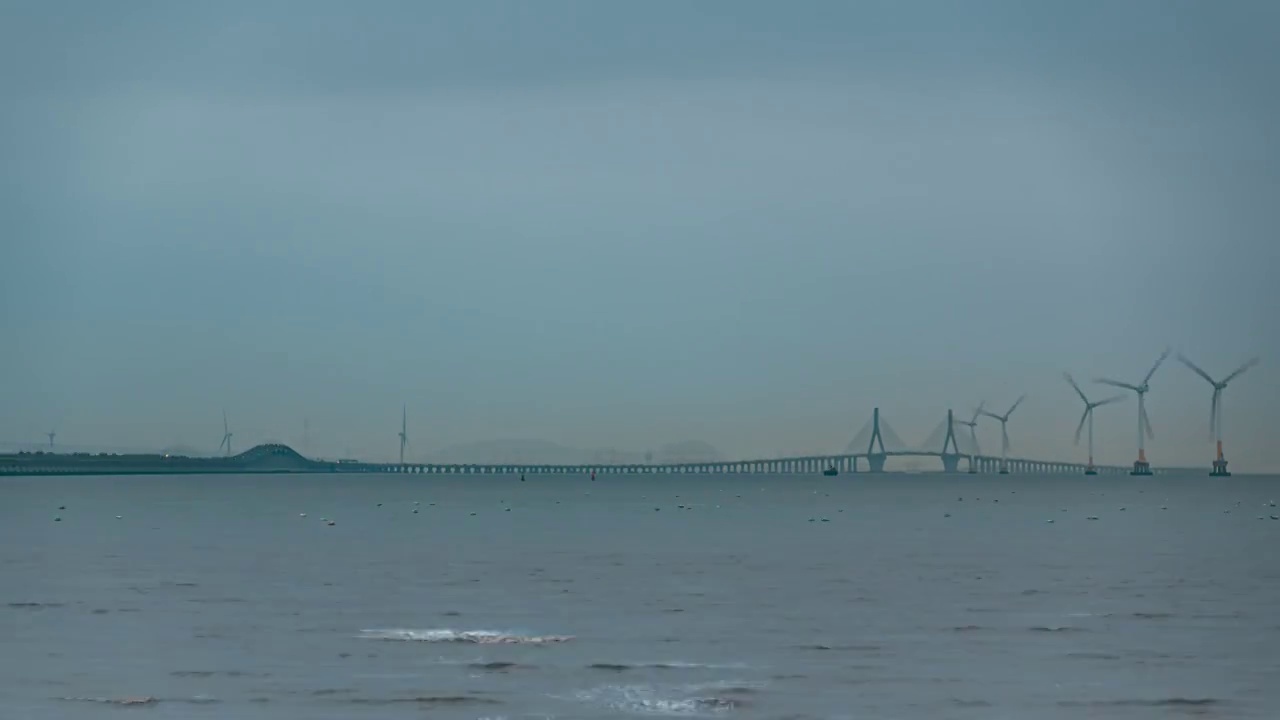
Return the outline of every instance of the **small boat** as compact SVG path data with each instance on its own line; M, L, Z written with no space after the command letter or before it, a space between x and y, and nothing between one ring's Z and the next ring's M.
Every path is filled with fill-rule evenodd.
M832 466L824 470L822 474L825 476L838 476L838 471L836 467Z

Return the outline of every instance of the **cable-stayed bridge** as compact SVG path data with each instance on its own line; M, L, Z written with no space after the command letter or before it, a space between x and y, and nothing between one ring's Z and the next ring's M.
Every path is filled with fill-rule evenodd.
M890 458L937 458L942 472L1038 474L1084 474L1089 465L1082 463L987 455L981 451L972 432L965 433L966 425L949 410L923 442L913 447L904 442L876 407L871 417L840 454L834 454L731 461L629 464L429 463L329 461L306 458L287 446L278 444L260 445L231 457L201 458L154 455L107 455L32 453L0 456L0 475L183 474L322 473L469 474L795 474L884 472ZM1128 474L1128 466L1093 466L1098 473Z

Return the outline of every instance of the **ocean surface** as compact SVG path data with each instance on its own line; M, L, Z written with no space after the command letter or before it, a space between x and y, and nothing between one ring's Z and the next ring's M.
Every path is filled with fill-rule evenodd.
M1280 478L857 475L834 477L532 477L319 476L0 479L0 718L10 720L124 717L342 720L396 718L618 718L656 716L747 718L1280 718L1280 520Z

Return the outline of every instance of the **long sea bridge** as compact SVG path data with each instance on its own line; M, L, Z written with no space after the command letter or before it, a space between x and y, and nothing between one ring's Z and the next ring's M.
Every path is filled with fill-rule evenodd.
M1014 474L1085 474L1087 464L1013 457L1003 458L983 453L973 440L958 431L951 411L922 444L914 448L903 443L876 408L868 422L841 453L751 460L641 464L586 463L582 464L542 464L511 462L464 463L392 463L333 461L306 458L284 444L265 444L230 457L204 458L151 455L107 455L32 453L0 456L0 475L99 475L306 473L465 475L519 474L524 475L583 474L620 475L731 474L816 474L824 472L851 473L883 473L890 458L937 458L943 472L995 473L1002 470ZM1129 466L1093 466L1097 474L1129 474Z

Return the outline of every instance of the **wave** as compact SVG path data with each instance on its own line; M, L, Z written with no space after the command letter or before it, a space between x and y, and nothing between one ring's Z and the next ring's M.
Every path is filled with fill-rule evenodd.
M424 696L389 698L351 698L340 700L345 704L382 706L387 705L412 704L422 706L448 706L471 705L494 705L501 704L498 700L470 695L444 695L440 696Z
M744 663L709 663L678 661L667 661L647 664L646 667L661 669L745 669L749 666Z
M366 629L360 631L360 637L364 639L391 641L411 641L433 643L509 644L518 644L541 645L569 642L574 636L560 635L522 635L483 630L461 631L449 629L428 629L424 630L406 629Z
M151 706L162 702L171 703L180 703L204 705L221 703L220 700L205 696L197 696L185 698L159 698L151 696L131 696L118 698L94 697L64 697L59 699L65 701L103 704L123 706Z
M1077 652L1073 653L1069 653L1065 656L1074 659L1097 660L1104 660L1108 661L1121 659L1120 655L1098 652Z
M744 707L747 703L737 695L749 694L755 691L745 686L733 686L720 688L720 692L713 694L702 694L708 686L662 689L646 685L610 685L574 693L574 699L591 704L629 713L676 716L698 716L722 713Z
M1069 633L1074 632L1087 632L1084 628L1069 626L1034 626L1029 628L1030 631L1035 632Z
M531 666L505 661L493 661L489 662L476 662L468 663L468 667L478 670L503 672L509 670L530 668Z
M266 678L272 676L268 673L257 673L233 670L227 671L183 670L176 670L168 673L174 677L208 678L216 676L222 676L230 678L250 677L259 678Z
M747 669L747 665L743 663L708 663L677 661L669 661L665 662L633 663L620 663L600 662L589 664L587 669L615 672L623 672L638 669L673 670L696 669Z
M1178 708L1205 707L1223 704L1224 701L1214 698L1193 698L1172 697L1157 699L1127 699L1096 701L1064 701L1057 703L1061 707L1138 707L1161 708Z

